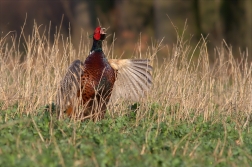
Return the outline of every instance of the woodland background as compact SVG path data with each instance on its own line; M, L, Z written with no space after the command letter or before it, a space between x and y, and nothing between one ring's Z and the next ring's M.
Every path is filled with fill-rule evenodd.
M12 37L20 37L21 29L25 22L24 34L28 35L32 33L32 29L35 23L40 26L40 32L48 31L50 26L50 39L53 40L54 36L62 21L61 32L64 37L71 35L73 46L77 48L82 34L86 37L92 33L94 28L99 24L96 18L99 18L100 22L103 27L109 28L107 32L111 35L107 40L112 43L114 32L117 39L115 43L115 53L126 57L131 54L135 47L141 35L141 46L144 51L153 42L158 42L165 36L163 44L167 44L168 51L176 41L176 33L174 25L181 34L187 21L187 28L185 37L190 40L191 44L196 45L201 37L207 37L208 47L210 53L210 59L214 60L214 48L220 46L224 39L232 48L235 58L249 50L249 56L251 61L252 37L252 0L111 0L107 1L103 0L94 0L96 1L87 0L0 0L0 36L2 37L11 32L8 36L10 41ZM162 58L162 51L159 56ZM61 19L64 14L64 20Z

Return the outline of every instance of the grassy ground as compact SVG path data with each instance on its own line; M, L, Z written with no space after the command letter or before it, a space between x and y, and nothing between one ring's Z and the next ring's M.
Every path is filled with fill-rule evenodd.
M136 125L136 114L133 110L129 110L128 115L112 118L108 114L106 119L96 123L88 122L77 123L67 119L59 121L46 110L40 110L39 114L35 116L28 116L16 113L17 107L1 112L0 125L1 130L0 135L0 166L222 166L250 166L252 159L251 153L252 147L252 139L251 126L244 131L236 128L237 125L229 118L222 122L203 121L203 117L198 117L193 123L181 122L158 122L157 118L153 115L148 119L141 119Z
M67 119L58 120L55 113L54 101L58 83L71 61L77 58L83 60L90 47L89 43L80 42L80 48L76 49L72 48L70 37L61 41L60 35L55 35L55 42L50 44L46 34L39 33L38 27L34 26L34 31L25 43L27 49L24 59L22 53L18 52L19 41L7 44L4 37L0 41L0 77L0 98L1 103L0 122L0 166L148 166L252 166L252 128L251 124L252 102L252 87L251 66L247 59L248 54L241 55L239 60L233 60L232 50L224 44L220 48L216 48L215 62L210 64L205 39L202 39L196 47L190 46L190 42L183 38L183 34L178 37L178 41L171 50L166 48L159 44L153 44L145 52L141 51L140 42L131 56L135 58L147 57L153 61L153 88L146 98L136 105L124 101L114 108L109 109L104 120L95 123L91 121L80 122ZM160 49L167 49L167 58L161 63L156 61ZM113 49L105 46L104 51L108 57L116 57L113 53ZM196 51L200 55L193 61Z

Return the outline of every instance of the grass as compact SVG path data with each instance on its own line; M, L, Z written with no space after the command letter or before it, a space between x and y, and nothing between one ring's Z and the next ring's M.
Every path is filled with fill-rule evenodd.
M236 129L236 125L229 117L226 121L214 123L210 121L203 122L204 117L198 117L193 123L181 122L174 122L170 123L166 122L158 122L155 118L147 119L143 119L136 125L136 113L130 110L128 115L118 117L114 119L107 115L106 119L96 123L91 122L74 122L68 119L60 121L47 110L41 110L36 116L16 114L16 107L9 110L1 112L0 155L1 153L0 166L59 166L158 166L251 166L252 134L240 129ZM252 127L246 130L251 131Z
M20 44L13 37L11 42L7 41L8 35L0 40L0 73L1 77L0 84L0 99L1 103L0 122L0 166L149 166L252 166L252 134L251 117L252 109L251 64L247 61L248 53L242 53L239 60L233 59L232 50L224 44L216 49L215 62L210 63L206 45L206 39L201 39L196 47L192 47L189 40L183 39L183 33L178 37L178 41L171 50L168 49L167 57L161 64L156 60L161 50L167 49L159 43L151 45L145 52L141 51L140 41L136 46L133 56L134 58L147 57L152 60L154 68L153 75L153 87L146 98L139 103L135 104L124 102L114 108L109 109L104 120L95 123L91 121L80 122L66 118L58 120L56 116L54 102L58 83L71 61L77 58L83 60L88 52L90 44L83 37L77 50L72 47L70 37L64 39L58 32L53 43L49 43L46 33L42 31L36 25L30 37L22 36L25 40L26 53L24 57L18 50ZM113 47L109 47L105 44L104 51L108 57L117 57L113 52ZM194 59L196 51L199 55Z

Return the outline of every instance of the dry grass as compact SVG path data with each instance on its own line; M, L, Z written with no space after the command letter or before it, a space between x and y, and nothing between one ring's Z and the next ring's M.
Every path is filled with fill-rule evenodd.
M190 46L190 41L183 39L183 33L178 39L176 43L163 62L156 61L159 50L167 48L160 43L151 45L143 54L140 48L141 42L137 46L133 58L148 58L152 60L154 68L153 75L153 89L149 92L148 97L142 100L139 111L137 114L136 123L142 119L152 119L154 116L147 112L151 107L155 107L155 111L154 115L158 118L154 121L163 122L182 121L193 122L200 115L204 115L204 121L210 120L214 122L221 122L230 116L239 128L245 128L251 122L252 104L252 88L251 65L247 60L248 52L241 55L239 60L235 60L232 54L232 50L223 41L223 45L216 49L215 59L214 63L210 63L208 54L205 39L201 39L196 47ZM12 37L13 43L6 43L6 38L11 36L10 34L0 40L0 74L1 78L0 83L0 100L2 103L2 109L6 109L16 103L18 104L18 113L35 114L41 106L54 102L58 84L66 69L73 60L78 59L84 60L91 47L84 36L80 43L79 48L74 49L71 43L71 37L63 38L60 33L56 34L54 42L50 43L48 39L48 34L39 32L39 27L35 25L32 34L28 37L19 37L25 39L25 43L26 53L19 53L19 39ZM116 117L127 113L127 103L122 103L109 113L111 117ZM116 57L113 54L113 45L109 48L105 42L104 51L108 57ZM200 55L195 58L196 52Z

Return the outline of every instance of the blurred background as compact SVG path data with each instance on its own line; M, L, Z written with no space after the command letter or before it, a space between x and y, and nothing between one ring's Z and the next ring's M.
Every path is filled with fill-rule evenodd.
M18 37L21 32L21 28L26 20L24 32L25 35L31 34L34 23L34 20L42 32L50 26L50 40L53 40L54 35L62 21L61 33L65 36L71 35L73 46L77 49L81 35L87 36L93 33L93 29L99 24L96 18L99 18L101 25L106 28L110 27L107 32L111 36L107 38L108 42L112 42L114 33L117 39L115 43L115 53L120 56L123 52L125 57L132 54L136 48L136 44L141 37L142 50L145 51L148 47L164 38L163 45L167 45L164 49L171 49L173 45L177 41L176 32L173 24L175 25L179 34L182 34L186 21L187 23L187 29L185 33L185 39L188 39L194 47L202 36L207 37L209 54L214 53L214 47L221 45L223 38L231 46L235 57L239 57L240 52L244 53L247 49L249 52L250 60L252 60L251 56L252 44L252 0L0 0L0 36L3 37L9 32ZM64 14L64 20L61 19Z

